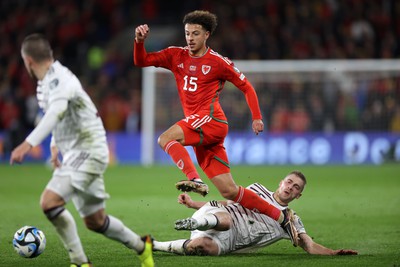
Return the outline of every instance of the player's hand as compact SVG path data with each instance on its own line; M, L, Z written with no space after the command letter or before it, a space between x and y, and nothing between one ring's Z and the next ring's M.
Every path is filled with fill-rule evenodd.
M53 168L55 169L60 167L61 165L61 163L58 157L58 150L56 146L51 146L51 157L50 161L52 165Z
M143 24L145 25L139 25L135 30L135 36L136 42L140 43L144 42L144 41L147 37L149 33L150 29L147 24Z
M335 255L358 255L358 252L354 250L348 250L342 249L340 250L336 250L335 253L336 251Z
M26 154L30 151L32 147L28 142L24 141L17 147L12 151L10 159L10 163L11 165L14 163L22 163L23 160Z
M253 120L252 125L253 132L257 135L261 132L263 132L264 128L264 125L262 120L260 119L255 119L257 120Z
M186 206L186 207L191 208L192 206L193 201L190 196L186 193L183 193L178 196L178 203L179 203Z

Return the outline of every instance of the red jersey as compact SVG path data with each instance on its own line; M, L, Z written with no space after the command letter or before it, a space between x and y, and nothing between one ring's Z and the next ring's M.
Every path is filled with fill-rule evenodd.
M252 113L252 119L262 119L257 96L253 87L244 75L234 66L233 62L208 48L206 53L200 57L191 56L187 47L169 47L160 51L156 52L147 53L144 47L144 43L137 43L134 41L134 61L135 65L142 67L152 66L165 68L170 70L174 75L181 103L186 117L190 115L208 112L209 116L216 119L226 121L226 117L219 103L219 95L226 81L231 82L244 93L249 107Z

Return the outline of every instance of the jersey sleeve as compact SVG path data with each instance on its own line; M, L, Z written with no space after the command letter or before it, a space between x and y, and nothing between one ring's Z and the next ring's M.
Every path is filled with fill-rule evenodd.
M299 216L295 213L294 214L294 225L298 233L299 234L306 233L305 227L304 226Z
M75 77L68 76L70 77L55 77L51 79L47 86L49 87L49 98L48 102L49 108L57 101L62 100L68 101L69 99L73 97L76 87L80 86L80 84Z
M252 114L252 119L254 120L258 119L262 119L262 117L259 105L258 97L254 88L245 76L239 69L235 67L233 63L227 64L222 63L224 70L225 79L233 84L244 93L247 103Z
M170 67L173 55L171 52L171 48L167 48L159 51L157 52L147 52L144 46L144 43L138 43L134 40L134 53L133 51L134 63L135 65L141 67L146 67L150 66L161 67L165 68L170 69Z
M73 94L73 86L77 80L76 78L71 78L67 81L63 82L61 77L54 76L53 78L52 76L49 83L43 85L49 87L49 98L47 110L42 118L39 123L31 133L26 139L27 142L33 146L40 144L50 133L58 122L60 116L64 113L68 106L68 101ZM70 83L71 85L65 86L65 83Z
M67 101L58 101L53 105L51 106L40 121L39 123L26 139L26 140L32 147L39 145L50 133L55 126L58 120L58 116L66 110L68 103Z

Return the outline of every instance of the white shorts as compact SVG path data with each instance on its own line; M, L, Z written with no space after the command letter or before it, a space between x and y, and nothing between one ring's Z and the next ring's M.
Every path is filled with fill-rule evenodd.
M205 231L195 230L191 232L191 239L203 237L207 237L213 240L218 246L218 255L230 253L232 251L231 246L233 240L231 240L232 234L232 229L225 231L217 231L213 229L210 229ZM207 213L215 214L221 212L228 213L222 205L218 203L218 206L214 206L209 202L204 205L192 215L192 218L198 219L203 217Z
M76 171L68 165L63 163L63 165L55 170L51 179L47 185L46 188L56 193L62 197L66 203L71 200L82 218L92 214L105 207L105 200L109 198L109 196L106 192L104 182L103 173L106 168L107 164L106 162L102 162L88 158L87 161L90 166L90 171L85 171L85 164L82 164ZM92 172L94 169L98 171L96 173Z

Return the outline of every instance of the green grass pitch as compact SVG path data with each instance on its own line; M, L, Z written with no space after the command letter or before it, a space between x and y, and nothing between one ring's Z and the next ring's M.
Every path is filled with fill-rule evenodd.
M294 248L289 241L284 240L250 254L232 255L218 257L182 256L158 252L153 254L158 267L179 266L242 266L400 266L400 164L377 166L233 166L232 172L238 184L245 185L259 181L271 189L276 188L280 179L293 169L298 169L304 172L308 179L308 183L302 197L294 202L291 206L301 217L308 233L317 242L331 248L345 248L359 250L359 256L317 256L309 255L300 248ZM20 166L0 165L0 266L12 267L17 266L69 266L68 256L51 225L42 213L39 206L39 197L51 174L51 170L41 165L24 164ZM160 241L187 238L190 233L174 231L173 226L174 220L192 215L193 211L177 203L178 192L174 187L174 183L183 177L175 166L159 166L148 168L137 166L111 166L106 173L106 187L111 196L107 203L107 212L119 218L129 227L141 235L149 233ZM73 208L69 203L68 207L76 219L80 234L85 250L96 267L125 266L141 266L135 254L116 242L107 239L86 229ZM23 225L33 225L43 230L47 239L47 246L43 254L34 259L24 259L17 255L12 246L12 238L15 231ZM205 198L192 194L193 198L199 200L221 199L216 188L207 180L212 192Z

